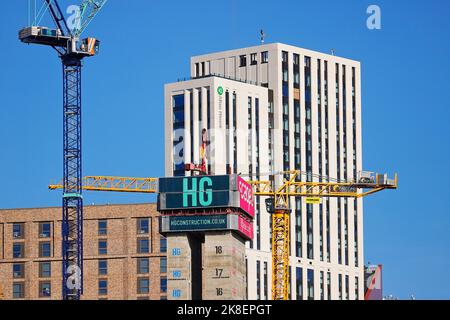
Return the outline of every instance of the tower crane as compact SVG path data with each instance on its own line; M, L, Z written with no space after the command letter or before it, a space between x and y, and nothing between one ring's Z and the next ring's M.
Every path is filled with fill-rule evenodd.
M38 26L37 16L33 24L19 31L19 38L23 43L43 45L51 47L56 51L62 62L63 76L63 174L62 223L62 295L64 300L78 300L83 291L83 213L82 182L81 101L81 82L82 60L97 54L99 50L99 40L90 37L80 40L80 36L108 0L83 0L72 26L69 26L57 0L43 0L39 15L49 12L54 23L53 27Z
M387 174L377 174L369 172L360 172L356 181L333 181L328 177L316 177L324 182L311 182L301 181L303 175L311 177L313 174L295 170L282 172L263 174L272 177L268 180L252 180L246 181L252 184L254 196L267 196L266 205L268 212L272 214L272 296L273 300L287 300L289 292L289 245L290 239L289 218L290 214L289 203L290 197L306 197L306 201L327 197L346 198L361 198L383 190L398 188L398 178L396 173L394 179L388 179ZM85 176L83 180L83 190L143 193L157 193L158 178L138 178L103 176ZM51 190L64 188L61 183L48 186ZM282 184L276 185L276 176L281 176L283 180Z

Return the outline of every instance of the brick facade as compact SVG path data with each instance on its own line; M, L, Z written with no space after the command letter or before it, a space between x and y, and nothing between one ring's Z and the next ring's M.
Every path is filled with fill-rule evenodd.
M161 272L161 260L167 259L165 250L160 250L161 238L164 246L164 239L159 233L159 215L154 204L133 204L129 205L84 206L84 291L82 299L166 299L166 293L161 282L166 281L166 274ZM23 209L0 210L0 299L14 299L13 288L16 288L16 297L23 295L23 299L61 299L61 207L49 208ZM140 258L149 259L148 270L144 267L144 274L138 274L138 262ZM106 275L99 274L99 261L107 260ZM107 254L99 253L99 243L102 239L107 243ZM106 235L99 234L99 224L102 220L106 221ZM140 219L148 219L148 234L144 228L138 227ZM99 280L106 280L106 292L100 295ZM145 249L148 241L148 253L138 253L138 242L142 238L141 247ZM44 272L40 275L40 268L45 270L48 262L51 266L50 277ZM14 245L16 245L16 257L14 257ZM138 292L140 278L141 292ZM50 283L50 293L46 288ZM23 253L21 248L18 244L23 244Z

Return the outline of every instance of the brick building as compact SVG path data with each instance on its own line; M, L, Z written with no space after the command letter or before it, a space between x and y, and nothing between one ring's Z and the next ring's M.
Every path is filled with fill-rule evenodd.
M81 299L166 299L167 284L166 271L166 239L159 234L159 215L154 204L133 204L129 205L116 205L84 206L84 293ZM17 209L0 210L0 299L53 299L61 299L61 265L61 207L49 208Z

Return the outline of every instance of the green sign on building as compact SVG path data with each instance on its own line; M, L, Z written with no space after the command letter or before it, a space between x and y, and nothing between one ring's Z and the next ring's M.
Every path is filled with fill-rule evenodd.
M186 177L164 178L159 178L158 203L158 210L188 209L195 208L226 207L230 206L230 191L232 191L230 187L230 176L197 176L193 177Z

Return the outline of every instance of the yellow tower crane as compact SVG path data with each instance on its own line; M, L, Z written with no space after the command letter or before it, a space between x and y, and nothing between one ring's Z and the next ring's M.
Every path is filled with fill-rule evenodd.
M287 300L289 291L289 266L290 218L289 197L306 197L306 203L319 203L321 198L328 197L347 198L360 198L387 189L398 189L398 178L396 173L394 179L389 179L386 174L378 174L364 171L359 173L356 181L349 181L333 180L326 177L316 176L297 170L266 174L272 178L269 180L249 180L255 196L267 196L266 205L272 216L272 296L273 300ZM85 176L82 182L83 190L144 193L157 193L158 178L139 178L104 176ZM61 183L48 186L52 190L64 188ZM321 182L301 181L304 175L310 178L305 180L319 180ZM284 177L279 185L275 182L278 175Z

